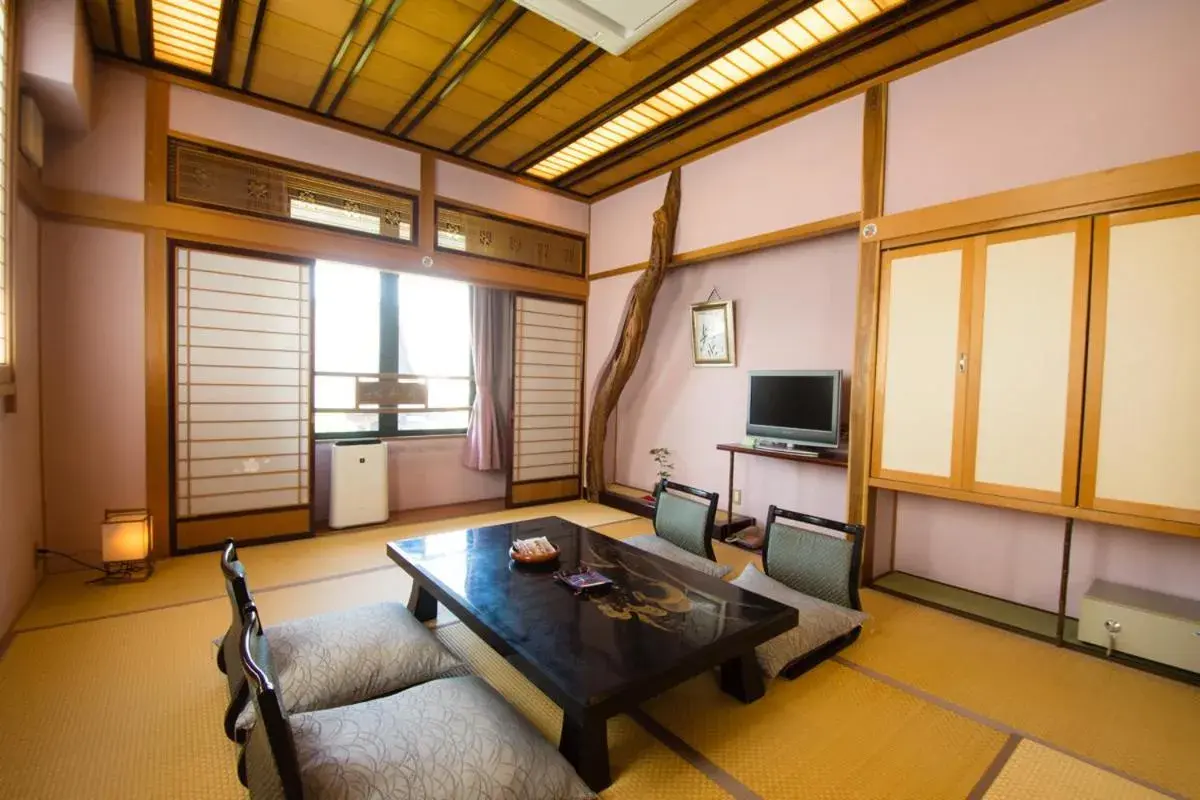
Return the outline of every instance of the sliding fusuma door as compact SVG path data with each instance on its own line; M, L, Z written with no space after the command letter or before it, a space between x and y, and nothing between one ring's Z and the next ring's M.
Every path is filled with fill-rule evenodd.
M311 532L310 489L311 262L179 244L171 248L175 279L173 401L173 481L172 546L175 552L214 546L231 536L241 543Z
M578 303L518 296L515 301L513 408L513 447L509 504L518 505L578 498L580 494L580 458L583 358L583 306Z

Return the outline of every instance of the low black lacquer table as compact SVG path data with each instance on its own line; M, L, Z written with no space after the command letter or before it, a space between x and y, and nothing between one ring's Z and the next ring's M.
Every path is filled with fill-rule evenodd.
M721 689L747 703L764 695L764 682L753 652L755 646L797 625L796 610L558 518L543 518L388 543L388 555L415 579L409 606L420 621L433 620L440 602L562 708L564 716L559 749L596 792L611 784L607 745L607 720L706 670L719 667ZM544 535L562 550L558 564L548 567L525 566L512 563L508 551L512 540ZM555 569L590 566L615 582L606 592L578 596L552 578Z

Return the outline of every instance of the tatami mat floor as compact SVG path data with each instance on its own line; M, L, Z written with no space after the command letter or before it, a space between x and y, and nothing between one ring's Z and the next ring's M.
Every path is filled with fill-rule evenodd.
M702 675L609 724L614 783L604 797L625 798L955 798L1200 798L1200 690L1007 633L868 590L863 600L872 618L858 644L795 682L774 682L763 700L744 707L721 693L710 676ZM87 586L83 574L53 575L40 587L0 665L0 797L24 800L130 798L221 800L245 797L233 773L235 750L224 738L219 723L225 700L224 682L213 666L210 640L227 625L228 609L213 554L168 560L149 583L119 587ZM242 550L264 619L275 621L382 599L406 599L410 582L384 555L384 543L392 539L534 516L557 515L620 537L648 532L648 523L616 510L577 502L428 523L396 526ZM437 634L555 742L561 717L556 706L462 625L442 615ZM741 569L754 556L722 546L717 557Z

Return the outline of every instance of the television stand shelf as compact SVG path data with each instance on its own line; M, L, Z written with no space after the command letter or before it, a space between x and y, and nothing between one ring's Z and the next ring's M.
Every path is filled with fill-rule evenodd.
M735 456L739 454L758 456L808 464L846 468L848 461L847 452L842 450L828 450L815 455L808 455L801 451L791 451L783 449L749 447L739 444L717 444L717 450L729 452L729 475L727 501L727 515L733 515L734 476ZM741 543L737 544L744 549L756 550L762 547L751 547Z

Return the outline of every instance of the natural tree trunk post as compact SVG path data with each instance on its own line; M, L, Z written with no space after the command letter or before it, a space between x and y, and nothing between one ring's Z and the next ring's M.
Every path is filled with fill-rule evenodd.
M662 206L654 213L651 249L648 268L643 272L631 289L614 347L600 372L595 391L588 431L586 471L588 499L597 502L606 485L604 459L607 425L621 394L636 366L644 344L655 300L674 250L675 235L681 199L680 172L677 168L671 173Z

